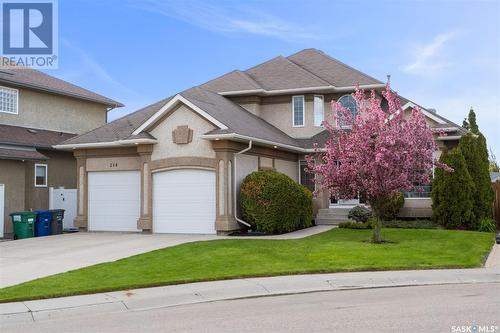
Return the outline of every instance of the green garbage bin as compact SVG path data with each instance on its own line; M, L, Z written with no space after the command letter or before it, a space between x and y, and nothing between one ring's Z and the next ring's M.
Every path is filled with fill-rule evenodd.
M17 212L10 214L13 226L14 239L20 239L34 237L35 224L36 218L36 212L30 212L24 211L26 212Z
M51 234L53 235L58 234L62 234L63 232L63 222L65 209L54 209L49 211L52 213L52 219Z

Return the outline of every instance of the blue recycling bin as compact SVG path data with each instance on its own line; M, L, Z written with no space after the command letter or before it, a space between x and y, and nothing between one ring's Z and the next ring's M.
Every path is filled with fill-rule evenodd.
M35 237L49 236L51 234L52 212L49 210L37 210L36 212L37 214L35 226Z

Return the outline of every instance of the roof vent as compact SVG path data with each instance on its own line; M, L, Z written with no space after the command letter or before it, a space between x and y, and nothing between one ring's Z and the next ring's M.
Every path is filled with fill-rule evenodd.
M39 132L37 130L33 129L27 129L28 132L33 134L37 134Z
M434 108L428 108L427 110L433 113L437 113L437 110Z

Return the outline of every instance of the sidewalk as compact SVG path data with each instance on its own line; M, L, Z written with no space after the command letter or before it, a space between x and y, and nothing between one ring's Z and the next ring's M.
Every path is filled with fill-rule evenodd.
M373 288L451 284L500 283L500 245L495 245L485 268L471 269L422 270L366 272L299 275L241 279L196 283L111 292L105 293L40 300L0 304L0 323L5 324L11 324L17 322L31 322L101 313L135 311L189 304L242 298L342 290Z

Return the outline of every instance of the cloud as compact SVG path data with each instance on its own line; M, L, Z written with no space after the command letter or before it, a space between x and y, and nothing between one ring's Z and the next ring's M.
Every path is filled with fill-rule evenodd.
M428 44L415 47L412 53L415 54L415 59L410 63L401 68L407 73L419 75L428 75L439 72L441 70L451 65L451 63L445 60L442 52L445 44L456 35L453 33L440 33Z
M257 35L269 36L285 40L308 39L313 39L317 40L326 38L327 36L311 28L299 26L286 21L278 17L257 10L246 5L242 5L237 2L230 2L225 6L217 6L194 0L179 1L147 0L136 0L129 2L129 6L158 14L184 22L210 31L232 33L245 33Z
M97 61L93 59L91 55L76 45L65 38L61 38L61 43L66 47L72 51L80 58L82 67L80 65L78 69L73 69L67 72L63 72L63 76L70 81L79 77L86 76L90 73L94 76L103 81L114 86L120 90L137 96L138 94L120 82L116 80L107 72L105 68L100 65Z

